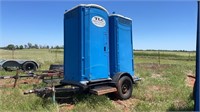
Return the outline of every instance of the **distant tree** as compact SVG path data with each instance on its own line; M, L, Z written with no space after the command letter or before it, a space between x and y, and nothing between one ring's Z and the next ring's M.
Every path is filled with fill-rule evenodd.
M0 47L0 49L6 49L6 47Z
M51 46L51 50L52 49L55 47Z
M16 47L12 44L10 44L5 48L9 50L14 50L15 48Z
M31 43L29 43L27 44L29 49L33 47Z
M27 49L29 47L26 45L24 45L24 48Z
M36 43L34 46L34 48L39 49L39 47Z
M24 48L22 44L21 46L20 44L19 49L23 49Z
M58 45L54 48L59 49L60 47Z
M48 44L46 47L48 50L50 48Z

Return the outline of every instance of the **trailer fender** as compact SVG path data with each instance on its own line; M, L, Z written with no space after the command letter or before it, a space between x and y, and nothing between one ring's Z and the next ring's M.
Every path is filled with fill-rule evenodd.
M13 60L8 60L10 61L4 61L6 62L2 63L2 69L3 67L6 71L9 70L10 66L11 67L21 68L20 62L19 64L18 62Z
M117 73L112 77L112 81L115 83L117 83L121 77L122 78L124 76L128 76L131 80L134 85L135 83L132 76L128 73L126 72L119 72Z
M0 68L2 68L6 70L7 72L8 70L12 71L16 69L21 69L27 71L27 69L25 69L25 66L29 65L33 65L32 69L33 67L35 70L39 68L39 64L32 60L21 60L13 59L9 59L7 60L0 60Z

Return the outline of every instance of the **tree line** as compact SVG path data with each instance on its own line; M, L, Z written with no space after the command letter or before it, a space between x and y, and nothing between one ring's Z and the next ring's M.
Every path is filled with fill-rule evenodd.
M64 48L63 44L62 46L56 45L56 46L42 45L35 44L29 43L28 43L24 45L18 45L10 44L5 47L2 47L2 49L12 50L21 49L63 49Z

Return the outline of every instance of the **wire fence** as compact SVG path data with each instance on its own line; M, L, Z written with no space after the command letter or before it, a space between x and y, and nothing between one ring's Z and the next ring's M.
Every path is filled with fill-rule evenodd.
M159 50L155 51L146 51L138 50L134 50L134 59L136 60L135 63L141 63L139 62L146 63L155 63L160 64L167 61L169 62L169 61L173 63L173 61L179 62L182 61L187 62L191 62L193 63L196 59L196 52L194 51L163 51ZM55 60L59 60L60 56L63 57L64 55L64 50L62 49L49 49L48 52L53 56ZM11 50L9 54L10 54L10 58L14 59L20 56L14 56L16 55L16 50ZM17 54L19 55L19 53Z
M134 62L139 63L137 62L142 63L146 63L144 62L151 63L155 63L159 64L164 63L173 63L177 62L176 63L180 62L191 63L195 62L196 58L196 52L194 51L186 51L182 52L178 51L180 52L174 51L163 51L157 50L159 51L134 51L134 58L136 61Z

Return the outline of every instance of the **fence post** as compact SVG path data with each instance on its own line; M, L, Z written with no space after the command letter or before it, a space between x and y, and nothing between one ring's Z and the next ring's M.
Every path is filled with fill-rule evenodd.
M158 49L158 62L160 66L160 51Z

